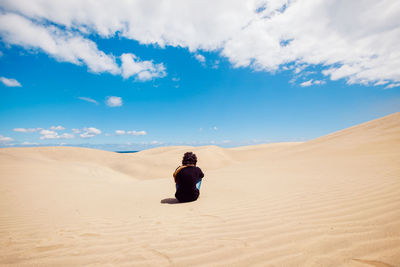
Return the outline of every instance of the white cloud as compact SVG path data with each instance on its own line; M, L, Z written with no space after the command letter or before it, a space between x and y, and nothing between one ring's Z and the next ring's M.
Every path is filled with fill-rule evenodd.
M61 134L59 137L59 139L70 139L74 138L74 135L69 133L63 133L65 134Z
M13 131L18 132L28 133L32 132L36 132L42 130L42 128L14 128Z
M79 135L81 136L79 137L84 138L91 138L95 136L94 134L90 134L90 133L85 132Z
M87 127L89 128L83 128L82 131L84 133L80 134L81 139L82 138L89 138L93 137L102 133L102 131L96 128L92 127Z
M154 78L161 78L166 76L165 66L162 63L158 64L154 64L153 61L142 61L135 55L130 53L126 53L121 55L121 59L122 65L121 64L122 75L124 78L128 78L134 76L137 80L142 81L146 81L151 80Z
M73 134L68 133L64 133L60 135L59 138L60 139L71 139L75 137Z
M219 68L220 60L215 60L213 65L212 66L213 69L218 69Z
M50 130L64 130L66 129L62 126L60 125L58 126L52 126L51 125Z
M41 136L40 139L56 139L58 136L57 132L49 130L46 130L44 129L40 131Z
M62 126L61 125L57 126L51 126L48 130L41 128L14 128L13 131L18 132L26 133L39 132L39 130L41 135L46 135L50 136L55 134L55 136L53 139L57 138L61 137L54 131L59 131L64 130L66 129ZM42 138L45 139L51 139L53 138Z
M122 106L123 102L122 103L122 99L121 97L113 96L108 96L106 100L106 104L111 107L117 107Z
M97 135L102 133L102 131L98 129L93 127L88 127L90 128L84 128L83 130L89 133L95 134Z
M204 56L200 54L195 54L195 56L196 60L197 60L202 63L205 63L206 60Z
M310 79L310 80L300 83L300 86L305 87L307 87L313 85L321 85L326 83L325 81L321 80L316 80Z
M385 87L385 89L395 88L396 87L400 87L400 83L395 83L391 84Z
M98 105L98 102L95 100L91 98L87 97L78 97L78 99L89 102L94 103L97 105Z
M8 137L6 137L2 135L0 135L0 144L3 144L8 143L14 140L12 139L14 138Z
M370 84L377 80L388 79L395 81L400 79L400 71L393 71L392 67L400 65L400 54L395 47L399 39L400 24L394 15L399 12L400 5L395 5L396 1L377 2L373 1L319 1L305 0L290 2L284 12L279 12L258 18L225 45L223 52L235 66L251 66L256 69L271 71L279 70L280 66L290 62L312 65L323 64L324 74L329 76L333 80L345 78L350 83ZM285 45L281 45L284 40Z
M124 135L126 133L125 130L117 130L114 132L118 135Z
M39 143L25 141L20 144L22 145L39 145Z
M293 72L296 74L297 74L303 71L306 67L306 65L300 65L302 66L297 66L294 70Z
M78 65L86 65L91 72L97 73L108 72L115 75L120 74L125 78L134 76L141 81L145 81L157 78L164 77L166 74L163 64L155 64L151 61L142 61L132 54L124 54L120 57L122 62L121 69L118 65L114 56L110 54L106 54L98 48L96 43L84 37L78 32L68 29L63 29L54 25L50 25L42 23L35 18L34 22L22 16L12 13L0 14L0 35L6 43L25 47L27 49L39 49L51 56L59 61L72 63ZM2 77L0 80L8 86L22 86L14 79L9 79ZM82 97L79 99L95 103L93 99Z
M0 77L0 81L5 85L9 87L22 87L22 86L16 79L10 78Z
M388 81L380 80L378 81L373 85L377 86L380 85L384 85L388 83Z
M312 85L312 79L309 80L304 82L300 84L302 87L307 87Z
M33 132L38 132L39 130L40 138L41 140L50 139L70 139L75 138L74 134L78 134L82 138L89 138L93 137L102 133L103 132L99 129L92 127L87 127L80 129L74 128L72 129L72 133L66 133L60 134L56 131L61 131L66 129L62 126L61 125L57 126L52 126L48 129L38 128L14 128L13 131L18 132L28 133Z
M218 129L215 125L212 129L216 131L218 130Z
M126 135L124 134L137 136L146 135L147 133L148 132L141 130L143 131L135 131L137 130L129 131L121 130L117 130L114 132L118 135Z
M43 129L43 130L40 131L41 136L40 138L41 140L50 139L71 139L75 137L74 135L69 133L65 133L60 135L55 131Z
M181 81L180 80L180 78L175 77L174 76L171 80L175 82Z
M83 37L79 34L72 31L63 30L55 26L37 23L18 15L11 13L0 14L0 33L3 39L6 43L23 46L28 49L40 49L57 60L59 61L68 62L79 65L85 64L89 70L96 73L107 72L114 74L120 73L119 68L115 61L115 59L112 55L108 55L98 49L96 43Z
M155 44L162 48L167 45L187 48L194 53L200 51L215 51L226 57L234 67L249 67L259 71L275 72L286 69L288 64L319 66L321 71L332 80L346 79L348 83L373 84L379 81L387 81L391 84L400 82L400 51L397 47L400 42L400 6L397 0L376 1L372 0L353 1L309 0L294 1L286 0L258 0L182 1L165 1L161 3L155 0L139 1L104 1L2 0L0 6L3 11L0 21L0 35L5 42L31 48L39 48L58 60L87 65L90 71L120 73L127 77L135 76L137 80L150 80L164 71L153 72L148 70L138 71L143 69L133 56L128 56L122 70L118 68L112 55L108 55L98 49L95 43L83 37L92 33L104 38L111 38L117 34L121 37L136 40L142 44ZM291 69L299 74L302 69ZM52 23L43 24L44 20ZM20 13L23 17L12 13Z
M127 131L127 134L132 135L138 136L145 135L148 133L145 131L137 131L133 130L135 131Z
M63 2L48 0L32 0L28 2L21 0L3 0L2 5L5 10L20 13L30 18L44 18L57 24L63 25L68 29L73 28L85 33L97 32L103 38L113 37L118 32L120 36L139 41L143 44L157 44L163 47L167 45L187 47L192 51L199 49L214 49L219 47L222 42L228 39L244 26L248 24L254 15L255 4L258 0L254 1L230 0L214 1L211 6L208 1L166 1L161 4L157 0L139 1L127 1L121 0L96 2L75 0Z
M314 80L313 83L315 85L320 85L325 84L327 83L323 80Z

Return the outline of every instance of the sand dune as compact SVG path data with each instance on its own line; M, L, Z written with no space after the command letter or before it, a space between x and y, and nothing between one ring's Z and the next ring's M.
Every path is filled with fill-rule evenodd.
M66 147L12 148L0 149L0 266L79 266L83 265L104 266L357 266L400 266L400 112L391 115L303 143L281 143L226 149L214 146L198 147L163 147L132 154L121 154L91 149ZM199 156L198 164L206 175L199 200L193 203L177 204L173 201L174 189L172 174L186 151L193 151Z

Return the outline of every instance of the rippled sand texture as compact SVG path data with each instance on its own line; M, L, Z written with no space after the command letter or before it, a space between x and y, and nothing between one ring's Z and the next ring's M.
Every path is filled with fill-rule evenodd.
M132 154L121 154L90 149L62 147L0 149L0 265L74 266L86 265L131 266L375 266L400 266L400 112L380 119L369 122L304 143L280 143L228 149L213 146L199 147L165 147ZM172 175L185 151L193 151L198 155L199 163L205 174L200 199L194 203L178 204L174 201L174 186Z

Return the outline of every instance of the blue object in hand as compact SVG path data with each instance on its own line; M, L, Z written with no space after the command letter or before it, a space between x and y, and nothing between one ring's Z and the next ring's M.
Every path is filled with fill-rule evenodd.
M200 190L200 186L201 186L202 179L201 179L197 182L196 187L199 191Z
M201 186L202 180L203 179L201 179L196 183L196 187L199 191ZM176 189L178 189L178 184L176 184Z

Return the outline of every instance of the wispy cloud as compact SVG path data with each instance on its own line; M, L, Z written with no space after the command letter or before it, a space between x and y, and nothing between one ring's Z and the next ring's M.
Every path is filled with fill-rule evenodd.
M374 84L374 86L383 85L387 84L389 82L384 80L380 80L378 81Z
M0 81L6 86L11 87L19 87L23 86L15 79L11 78L0 77Z
M0 135L0 144L3 144L8 143L14 140L13 138L4 136L2 135Z
M39 145L39 143L33 142L25 141L21 143L21 145L32 146Z
M65 130L65 128L63 126L59 125L60 126L52 126L51 125L50 130L57 130L58 131Z
M66 128L60 125L57 126L52 126L48 129L38 128L14 128L13 131L18 132L24 133L28 133L39 132L41 141L42 140L51 139L71 139L75 138L75 134L79 134L79 137L84 138L89 138L93 137L102 133L102 131L101 130L94 127L85 127L81 129L75 128L72 129L72 133L64 133L60 134L56 131L64 131ZM129 134L131 134L131 131L129 131Z
M121 97L114 96L110 96L106 98L106 102L107 106L112 107L119 107L123 105L123 102Z
M127 53L120 56L122 64L121 63L122 77L127 78L134 76L137 80L142 81L146 81L151 80L154 78L161 78L166 76L165 66L162 63L158 64L154 64L153 61L141 61L135 54Z
M306 87L313 85L312 84L312 79L309 80L299 84L301 85L299 86Z
M28 133L35 132L42 130L42 128L14 128L13 131L18 132Z
M91 98L87 97L78 97L78 99L88 102L93 103L97 105L98 105L98 102L95 100Z
M313 85L321 85L326 83L325 81L321 80L315 80L311 79L302 83L300 83L300 86L305 87L307 87Z
M18 132L27 133L38 132L43 130L47 131L45 129L41 128L14 128L13 131ZM66 129L63 126L59 125L60 126L52 126L48 129L50 130L61 131Z
M195 57L198 62L199 60L199 62L204 64L206 60L204 56L200 54L195 54Z
M80 135L81 138L89 138L93 137L102 133L103 132L99 129L92 127L87 127L89 128L84 128L82 129L82 133Z
M116 129L115 134L120 135L126 135L124 134L138 136L147 135L147 132L142 130L143 131L135 131L137 130L129 131L121 130L117 130Z
M152 145L160 145L164 144L162 141L154 140L149 143Z
M116 129L115 134L120 135L125 135L126 133L126 131L124 130L117 130Z
M218 69L219 68L220 60L215 60L212 66L213 69Z
M60 135L55 131L43 129L43 130L40 131L41 136L40 137L41 140L52 139L71 139L75 137L73 134L68 133L64 133Z
M384 88L386 89L395 88L396 87L400 87L400 83L391 83L393 84L389 84L389 85Z

